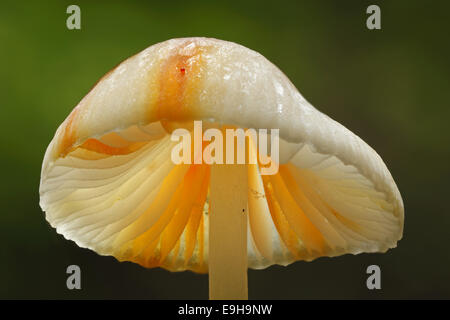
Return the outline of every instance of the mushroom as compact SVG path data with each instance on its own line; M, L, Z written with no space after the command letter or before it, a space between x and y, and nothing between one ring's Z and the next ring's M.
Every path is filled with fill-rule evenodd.
M75 241L78 246L91 249L101 255L110 255L121 261L131 261L148 268L161 267L171 271L190 270L199 273L209 273L210 299L247 299L247 268L262 269L274 264L285 266L299 260L310 261L319 257L368 252L383 252L395 247L403 232L404 211L402 199L393 178L378 154L362 140L343 126L317 110L306 101L283 73L259 53L234 43L208 38L183 38L169 40L152 46L123 62L104 76L76 107L58 129L46 152L42 167L40 187L40 204L50 225L67 239ZM177 164L171 161L172 150L178 144L173 137L177 129L193 132L195 121L202 121L203 126L224 132L228 128L279 129L279 159L268 159L280 166L275 174L262 175L263 163L226 164L198 162ZM261 154L251 138L244 147L247 154ZM193 156L201 158L209 142L203 140L199 151L191 150Z

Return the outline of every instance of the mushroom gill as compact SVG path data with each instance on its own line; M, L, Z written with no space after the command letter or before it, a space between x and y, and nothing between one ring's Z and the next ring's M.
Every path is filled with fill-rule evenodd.
M201 273L208 272L208 243L210 207L209 199L210 179L210 164L174 164L170 159L175 142L171 141L166 123L155 122L147 125L136 125L87 139L47 166L41 184L41 205L50 224L66 238L74 241L81 247L89 248L103 255L111 255L122 261L131 261L146 267L162 267L172 271L190 270ZM261 175L260 164L247 164L248 185L247 236L248 268L261 269L274 264L286 265L298 260L309 261L322 256L334 256L350 253L385 251L395 245L401 232L402 220L385 194L377 189L355 166L345 164L334 155L320 153L307 143L289 144L289 157L284 159L275 175ZM250 154L259 152L253 142L245 146ZM280 153L284 153L288 143L282 140Z

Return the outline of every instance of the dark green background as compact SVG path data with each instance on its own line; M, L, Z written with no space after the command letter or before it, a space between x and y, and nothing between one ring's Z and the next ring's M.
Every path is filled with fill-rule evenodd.
M238 1L213 2L165 1L160 4L144 1L2 1L0 13L0 165L1 169L0 258L0 298L183 298L208 298L208 277L189 272L171 273L161 269L145 269L130 263L120 263L109 257L101 257L66 240L48 225L38 204L40 168L45 149L58 126L98 79L122 60L155 43L175 37L204 36L233 41L260 52L283 70L301 92L313 105L359 135L382 156L398 185L405 204L405 233L397 248L383 254L348 255L336 258L322 258L310 263L298 262L286 267L274 266L262 271L249 270L249 297L284 299L325 298L341 299L354 298L372 299L387 298L450 298L449 209L449 115L449 2L427 1L277 1L271 3ZM70 291L65 288L66 266L78 264L82 271L82 291ZM70 31L66 28L66 9L69 4L79 4L82 12L82 30ZM367 5L374 3L381 6L382 30L370 31L365 26ZM377 263L382 269L382 290L370 291L366 288L366 267Z

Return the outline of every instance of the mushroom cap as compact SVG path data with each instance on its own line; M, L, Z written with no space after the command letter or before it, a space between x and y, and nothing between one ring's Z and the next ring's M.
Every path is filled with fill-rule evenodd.
M259 165L249 166L248 217L248 267L259 269L275 264L286 265L298 260L309 261L322 256L335 256L347 253L382 252L394 247L402 236L404 216L403 202L393 178L379 155L359 137L312 106L279 69L258 53L235 43L206 38L184 38L169 40L152 46L123 62L104 76L73 110L58 129L45 154L41 173L40 204L49 223L66 238L75 241L78 246L91 249L102 255L111 255L122 261L132 261L146 267L161 267L174 271L191 270L197 272L208 272L208 219L209 211L208 195L209 165L175 165L170 159L170 153L175 143L169 137L175 128L190 128L192 121L197 119L218 127L223 125L244 128L279 129L280 147L280 165L278 174L262 177Z

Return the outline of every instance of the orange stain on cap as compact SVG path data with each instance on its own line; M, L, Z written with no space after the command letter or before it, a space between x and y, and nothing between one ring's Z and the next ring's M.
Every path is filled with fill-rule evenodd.
M193 41L189 41L174 49L173 53L161 64L159 75L159 91L157 101L157 107L156 116L167 130L171 131L171 122L181 122L194 119L195 115L194 105L195 106L199 84L201 79L202 59L202 55L208 47L196 45Z
M75 108L68 117L65 122L63 129L63 134L59 144L58 150L57 152L59 157L65 157L72 149L77 139L76 130L76 120L78 113L80 109L79 108Z

